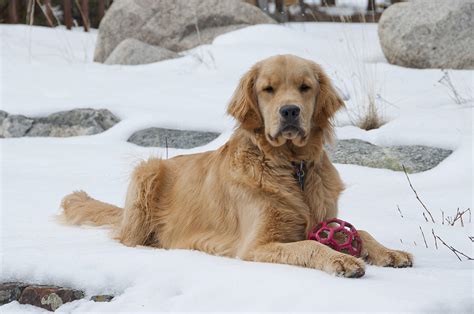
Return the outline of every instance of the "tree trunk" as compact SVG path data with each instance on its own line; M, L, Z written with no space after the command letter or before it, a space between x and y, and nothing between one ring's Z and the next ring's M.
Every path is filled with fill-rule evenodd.
M82 0L81 3L81 10L83 23L84 31L87 32L88 32L90 27L89 18L89 1L87 0Z
M14 24L18 23L19 22L18 11L18 0L9 0L9 5L8 9L9 15L9 23Z
M336 4L336 0L322 0L322 5L325 6L335 6Z
M376 9L375 0L368 0L367 9L367 11L371 12L375 12Z
M64 24L66 25L67 29L71 29L73 25L72 12L72 0L64 0Z

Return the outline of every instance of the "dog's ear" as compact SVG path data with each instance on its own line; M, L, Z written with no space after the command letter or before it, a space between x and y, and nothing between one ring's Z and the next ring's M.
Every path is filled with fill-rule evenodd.
M259 128L264 124L259 110L255 88L255 83L258 72L258 65L255 65L242 77L238 85L228 106L227 113L234 117L244 129L251 130Z
M332 84L330 79L318 64L313 63L312 67L313 67L314 74L319 84L319 91L316 96L315 107L314 113L313 120L316 126L324 130L331 131L331 121L337 111L343 107L344 107L344 102Z

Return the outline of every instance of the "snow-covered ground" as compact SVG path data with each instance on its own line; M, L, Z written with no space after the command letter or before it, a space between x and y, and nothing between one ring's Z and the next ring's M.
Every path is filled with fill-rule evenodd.
M438 82L444 74L439 70L416 70L389 65L382 54L374 25L308 23L302 24L253 26L220 36L211 44L192 49L181 58L143 66L108 66L92 62L96 33L34 27L0 25L1 67L1 109L13 114L39 116L62 110L81 107L108 108L122 119L118 125L99 135L85 137L0 139L1 170L1 267L0 282L14 280L66 286L85 290L88 295L103 293L115 294L116 298L110 303L95 303L85 299L63 305L59 310L67 312L170 311L351 311L473 312L473 262L460 260L438 241L439 248L435 249L432 230L450 245L471 256L473 228L466 217L464 227L441 224L441 210L451 217L459 209L473 208L472 118L473 101L458 105L450 98L448 89ZM99 199L122 205L129 174L137 161L150 155L165 156L164 148L140 148L125 141L136 130L151 126L205 130L222 132L222 136L206 146L190 150L169 149L170 156L214 149L223 144L231 134L234 122L225 116L226 105L240 76L257 60L281 53L291 53L319 62L328 72L342 93L348 97L347 110L338 114L338 138L360 138L380 145L421 144L453 149L454 153L433 170L409 176L437 223L427 223L403 173L348 165L336 165L347 186L340 203L340 217L353 223L359 228L368 230L385 245L413 253L416 262L412 269L397 269L368 266L364 277L360 279L338 278L319 271L283 265L262 264L206 255L200 252L126 247L112 240L105 229L61 226L54 221L61 197L75 189L83 189ZM370 87L375 88L384 116L389 122L379 129L367 132L350 125L350 118L362 102L359 96ZM474 71L450 71L450 78L467 99L473 97ZM15 302L1 307L0 311L41 311ZM420 226L426 237L428 248L425 247Z

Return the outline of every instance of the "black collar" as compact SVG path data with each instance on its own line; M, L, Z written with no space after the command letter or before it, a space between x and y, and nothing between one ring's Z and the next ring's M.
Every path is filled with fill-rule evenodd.
M306 165L306 161L303 160L299 162L291 162L292 165L295 172L294 176L300 186L302 191L304 191L305 179L306 172L307 168Z

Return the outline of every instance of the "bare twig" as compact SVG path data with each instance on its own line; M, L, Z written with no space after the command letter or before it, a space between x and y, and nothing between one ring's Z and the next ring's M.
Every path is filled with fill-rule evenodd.
M435 233L434 234L434 229L432 229L432 233L434 240L436 249L438 249L437 239Z
M420 225L419 227L422 234L426 249L427 248L428 248L427 242L423 231Z
M423 214L423 218L424 217L426 222L429 222L428 218L426 217L425 212L421 213Z
M442 216L442 223L444 226L445 217L444 212L445 211L441 210Z
M457 221L459 220L462 227L464 227L464 222L463 217L468 211L471 216L471 213L470 208L467 209L463 211L460 211L459 208L458 208L454 217L454 218L448 216L445 220L449 225L454 226Z
M453 83L449 74L448 70L442 70L443 74L442 78L438 81L439 83L447 88L449 96L453 99L456 104L461 104L465 103L469 101L469 99L464 98L459 92L456 87Z
M411 182L405 167L403 164L402 167L407 179L410 186L420 204L421 204L427 213L428 213L430 217L432 222L435 223L435 221L431 213L426 206L421 200L417 192L414 188Z
M468 236L468 238L472 241L470 242L474 242L474 236Z
M474 258L471 257L461 252L453 247L449 245L445 242L438 236L436 236L442 243L444 245L453 252L460 261L462 261L461 257L459 255L465 256L464 257L468 260L474 260Z
M48 24L50 27L54 27L54 24L49 13L47 12L51 12L51 10L49 6L48 8L48 4L42 4L40 0L36 0L36 2L41 10L46 19Z
M400 213L401 218L405 218L404 217L400 209L399 205L397 205L398 212Z
M401 238L400 239L401 244L403 244L403 242Z
M165 137L165 141L166 153L166 159L168 159L168 139L169 138Z

